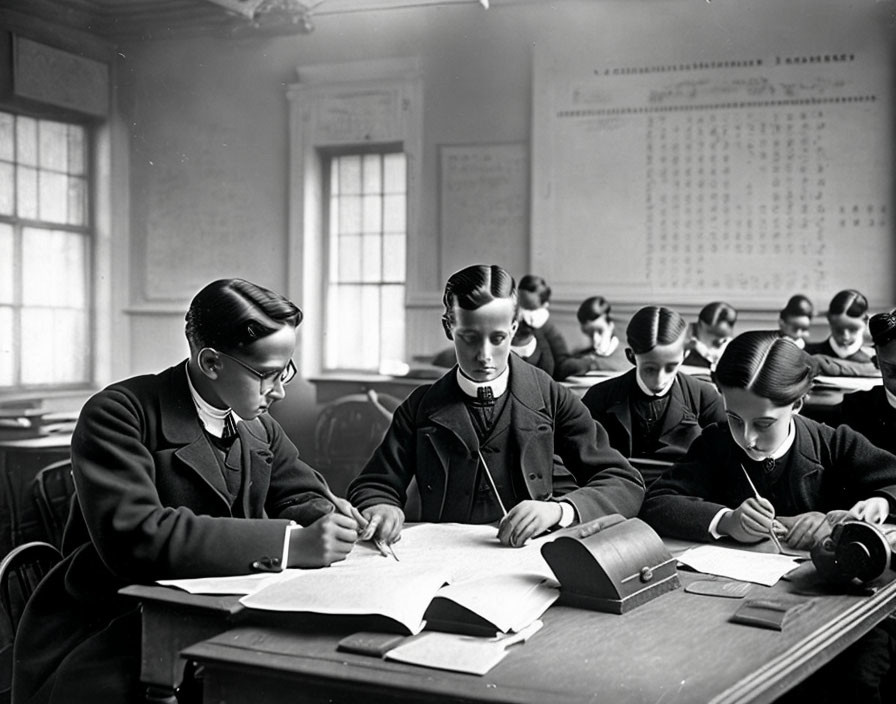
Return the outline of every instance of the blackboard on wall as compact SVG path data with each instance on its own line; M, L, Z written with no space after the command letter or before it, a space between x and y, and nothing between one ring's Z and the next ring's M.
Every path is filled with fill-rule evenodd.
M672 58L648 47L635 60L608 60L556 47L536 53L534 75L532 267L573 300L596 292L616 301L697 305L719 298L745 307L778 309L792 293L802 292L814 299L821 310L837 289L856 287L880 305L894 301L894 215L892 211L892 75L882 52L867 48L770 53L763 51L709 56L703 50L690 59Z

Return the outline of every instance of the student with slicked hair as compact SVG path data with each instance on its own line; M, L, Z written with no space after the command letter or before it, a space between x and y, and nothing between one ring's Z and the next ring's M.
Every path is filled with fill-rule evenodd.
M701 309L696 322L690 328L690 338L687 344L688 353L684 361L684 365L703 367L714 369L724 350L725 346L731 338L737 318L737 311L730 304L720 301L716 301L708 304Z
M806 346L810 333L810 328L815 312L814 306L809 298L801 294L795 294L790 298L785 306L779 313L779 334L783 337L789 339L802 349Z
M114 384L94 395L82 409L72 440L72 470L77 494L63 539L64 559L46 577L27 604L16 638L13 701L24 703L85 701L111 703L143 701L139 684L141 629L138 605L116 593L125 585L162 579L236 575L294 567L321 567L347 557L364 521L347 501L334 496L321 476L304 462L277 422L267 414L271 404L282 398L296 371L292 358L302 312L285 297L239 278L211 282L194 297L185 319L190 358L158 374L138 376Z
M677 312L665 307L649 306L640 309L632 316L626 330L627 344L626 354L634 368L622 375L592 386L584 396L583 401L593 417L608 433L611 445L638 466L634 458L673 461L683 457L691 443L700 433L703 427L726 419L721 398L714 385L678 372L684 359L688 325Z
M807 353L814 355L819 369L819 373L837 376L877 376L877 371L871 359L872 353L864 344L869 315L869 305L865 296L858 291L851 289L846 289L839 292L832 298L826 315L831 333L824 341L816 343L808 343L805 348Z
M505 545L518 546L549 529L616 513L629 517L636 515L644 493L641 477L617 451L597 439L596 425L577 396L540 370L511 354L510 345L517 328L517 289L508 271L494 265L473 265L451 275L444 290L443 329L454 345L458 365L433 384L416 388L397 410L384 440L347 492L369 523L361 538L376 537L390 543L398 538L403 526L408 484L416 477L423 521L484 524L498 522L497 538Z

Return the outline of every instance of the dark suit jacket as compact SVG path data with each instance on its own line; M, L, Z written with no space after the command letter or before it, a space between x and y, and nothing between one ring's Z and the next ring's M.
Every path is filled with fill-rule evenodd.
M819 374L835 376L869 376L874 377L879 376L879 371L864 347L846 358L839 357L830 345L830 336L821 342L807 343L805 347L806 353L815 356L819 369Z
M848 509L858 501L873 496L883 496L889 500L892 511L896 505L896 456L875 447L863 436L844 426L834 429L801 416L794 416L796 430L790 474L780 480L789 482L790 509L796 514L812 511L826 512L837 509ZM740 466L745 455L734 441L726 424L717 424L707 427L692 445L684 460L671 468L650 487L640 516L662 535L697 541L711 540L709 526L715 515L723 508L736 508L753 494Z
M539 370L511 354L507 412L511 413L512 438L518 447L523 478L531 499L548 500L561 497L573 504L582 522L614 512L630 517L637 513L645 490L638 472L615 450L597 442L595 424L577 396ZM470 498L447 494L448 476L470 478L461 485L472 487L477 468L477 437L452 370L432 385L417 388L398 409L383 442L349 488L349 498L361 509L381 503L404 507L408 485L415 476L420 490L423 521L441 522L465 521ZM555 452L563 463L554 463Z
M858 391L844 395L843 400L839 408L839 421L861 433L875 445L892 453L896 454L896 410L888 403L883 385L864 391Z
M63 544L64 559L47 577L32 597L17 633L14 696L17 701L50 701L77 693L78 701L110 701L135 685L139 672L133 659L139 652L140 630L133 603L118 598L116 591L127 584L169 578L245 574L262 569L279 569L286 527L292 518L305 525L334 508L324 496L324 478L299 459L298 451L269 415L238 424L238 436L225 461L243 472L243 487L232 512L220 466L203 431L189 392L184 363L156 375L139 376L113 385L92 397L82 410L72 440L73 473L78 497L67 524ZM95 671L91 678L83 674L92 667Z
M726 420L724 405L721 397L712 384L678 373L670 393L669 405L663 417L659 440L662 445L656 453L657 459L677 460L684 456L691 443L700 433L703 427ZM608 433L610 445L627 457L632 456L632 421L630 401L633 392L637 389L636 372L634 368L627 373L592 386L583 397L583 401L593 417Z

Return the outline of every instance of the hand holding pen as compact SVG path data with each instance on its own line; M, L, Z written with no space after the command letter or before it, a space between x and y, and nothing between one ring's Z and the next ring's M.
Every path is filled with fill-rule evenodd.
M391 547L393 543L399 540L404 521L404 513L400 508L386 504L378 504L363 510L364 527L359 535L359 540L372 540L383 555L387 554L397 560L394 551Z

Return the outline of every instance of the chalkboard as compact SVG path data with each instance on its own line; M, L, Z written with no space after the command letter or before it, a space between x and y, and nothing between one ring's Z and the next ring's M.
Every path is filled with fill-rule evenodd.
M527 251L519 244L526 241L528 232L528 159L526 145L518 143L477 145L443 145L440 150L440 196L441 268L444 278L465 266L476 263L501 264L518 278L526 273Z
M891 83L887 58L872 49L707 56L705 50L688 59L672 59L649 47L636 59L624 62L556 49L536 53L533 140L533 268L571 298L597 292L615 301L696 304L719 298L750 307L780 307L792 293L801 292L813 298L822 310L835 290L858 287L880 305L894 300Z

